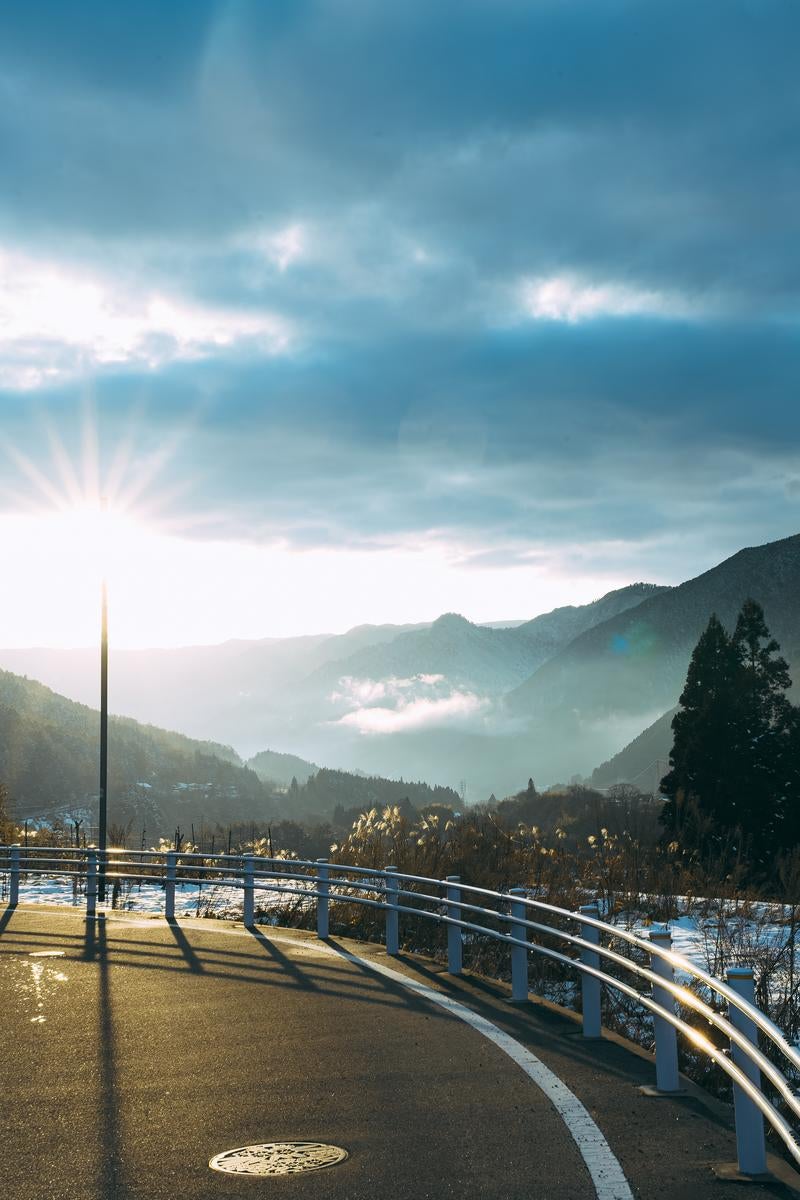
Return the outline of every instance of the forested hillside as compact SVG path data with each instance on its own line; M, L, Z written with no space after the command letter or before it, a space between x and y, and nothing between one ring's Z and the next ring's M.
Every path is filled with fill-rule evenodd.
M269 790L229 747L203 742L114 715L109 720L109 821L118 826L145 827L152 836L172 830L186 819L229 820L233 817L267 816L273 809ZM16 818L94 809L98 792L99 714L89 707L63 698L41 684L0 671L0 780L8 787Z

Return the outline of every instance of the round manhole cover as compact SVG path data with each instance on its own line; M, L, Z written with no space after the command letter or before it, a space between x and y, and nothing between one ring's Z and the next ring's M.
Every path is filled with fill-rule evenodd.
M230 1173L264 1176L282 1175L317 1170L336 1165L348 1157L347 1151L337 1146L313 1142L294 1141L259 1144L226 1151L210 1159L209 1166L214 1170Z

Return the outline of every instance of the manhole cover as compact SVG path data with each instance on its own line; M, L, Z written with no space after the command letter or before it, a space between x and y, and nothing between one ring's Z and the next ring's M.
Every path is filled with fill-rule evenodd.
M348 1157L347 1151L337 1146L313 1142L294 1141L259 1144L231 1150L218 1154L210 1160L209 1166L216 1171L240 1174L265 1176L282 1175L317 1170L336 1165Z

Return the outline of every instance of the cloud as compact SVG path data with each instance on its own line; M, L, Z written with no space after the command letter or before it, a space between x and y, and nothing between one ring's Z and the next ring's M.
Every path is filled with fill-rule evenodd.
M451 560L481 570L580 572L590 564L672 582L747 543L797 531L800 457L799 247L796 55L800 14L786 2L634 5L605 0L526 4L505 0L378 5L359 0L267 5L254 2L112 5L86 0L77 16L61 3L0 10L0 142L8 185L0 195L0 380L4 433L30 458L43 458L29 400L68 438L76 397L85 386L96 395L102 459L114 459L131 411L141 411L141 458L176 440L169 479L185 490L175 512L203 534L292 548L441 546Z
M380 6L336 0L276 6L241 1L183 6L83 6L81 21L70 20L57 2L46 5L46 21L7 7L0 19L0 128L6 173L15 183L0 197L0 222L22 238L161 239L166 247L204 243L213 250L249 229L280 231L313 224L327 231L366 281L371 265L381 294L392 293L386 274L402 280L411 264L423 275L419 322L456 309L463 316L479 307L482 289L520 274L547 279L569 273L623 284L636 292L694 297L715 288L754 314L794 311L797 291L793 246L797 232L795 131L799 107L793 54L800 18L789 3L768 0L769 18L757 19L746 4L619 5L616 0L578 0L566 5L484 0ZM399 234L410 248L405 260L374 262L379 246L390 247ZM275 245L276 262L294 265L294 249ZM447 264L446 306L441 305L441 265ZM226 290L225 264L220 256L216 288Z
M423 674L407 678L390 677L382 680L364 679L346 676L339 679L337 686L330 698L333 703L343 702L348 705L367 706L377 701L389 698L401 703L405 702L407 692L411 690L428 689L435 689L440 685L448 686L442 674Z
M291 345L291 333L286 321L273 314L206 307L167 293L144 290L128 281L86 272L56 261L38 259L0 249L0 386L32 388L84 369L126 365L153 370L177 360L192 360L249 348L265 355L285 353Z
M391 677L378 681L347 676L340 679L331 699L337 707L345 706L348 710L331 724L352 728L365 735L392 733L455 725L467 725L489 712L491 701L470 691L456 688L441 674L419 674L408 678Z
M372 706L359 709L342 716L336 724L354 728L364 735L398 733L470 722L478 715L488 710L491 702L472 693L455 691L448 696L440 699L416 698L400 704L396 707Z
M308 232L302 223L294 222L276 230L250 230L233 238L233 245L247 252L261 256L283 273L291 266L304 258L308 251Z
M612 282L595 284L562 275L523 281L520 287L522 308L527 315L536 320L566 321L570 323L602 317L651 316L687 316L692 309L680 299L654 291L647 291Z

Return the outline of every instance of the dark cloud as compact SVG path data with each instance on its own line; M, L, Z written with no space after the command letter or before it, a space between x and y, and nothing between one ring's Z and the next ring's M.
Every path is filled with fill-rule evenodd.
M221 237L253 224L301 217L323 222L367 265L383 242L378 281L386 273L393 232L408 232L460 272L478 271L481 278L569 268L688 290L698 300L787 310L796 299L799 165L795 149L800 103L795 56L800 20L794 4L581 2L525 4L510 0L382 5L339 0L329 3L84 5L77 16L58 3L5 11L2 21L0 139L6 179L4 222L35 235L184 239ZM428 311L439 306L435 285Z
M274 312L293 330L288 352L267 357L249 342L182 351L177 335L148 326L148 337L164 351L158 369L93 360L86 346L56 362L62 374L34 393L1 395L4 434L33 458L47 453L32 405L79 455L75 399L90 391L107 455L129 429L130 472L158 461L173 512L203 514L195 530L260 539L284 535L299 545L368 544L433 535L462 540L472 565L518 564L544 546L562 546L566 562L637 552L656 565L706 538L719 550L796 531L800 436L798 312L798 9L791 1L638 4L621 0L447 0L387 5L364 0L203 3L33 4L0 13L0 146L6 183L0 198L0 243L23 255L104 277L109 291L144 307L151 292L168 292L203 311ZM552 275L602 290L592 320L533 320L522 302L523 281ZM38 354L28 330L14 354Z

